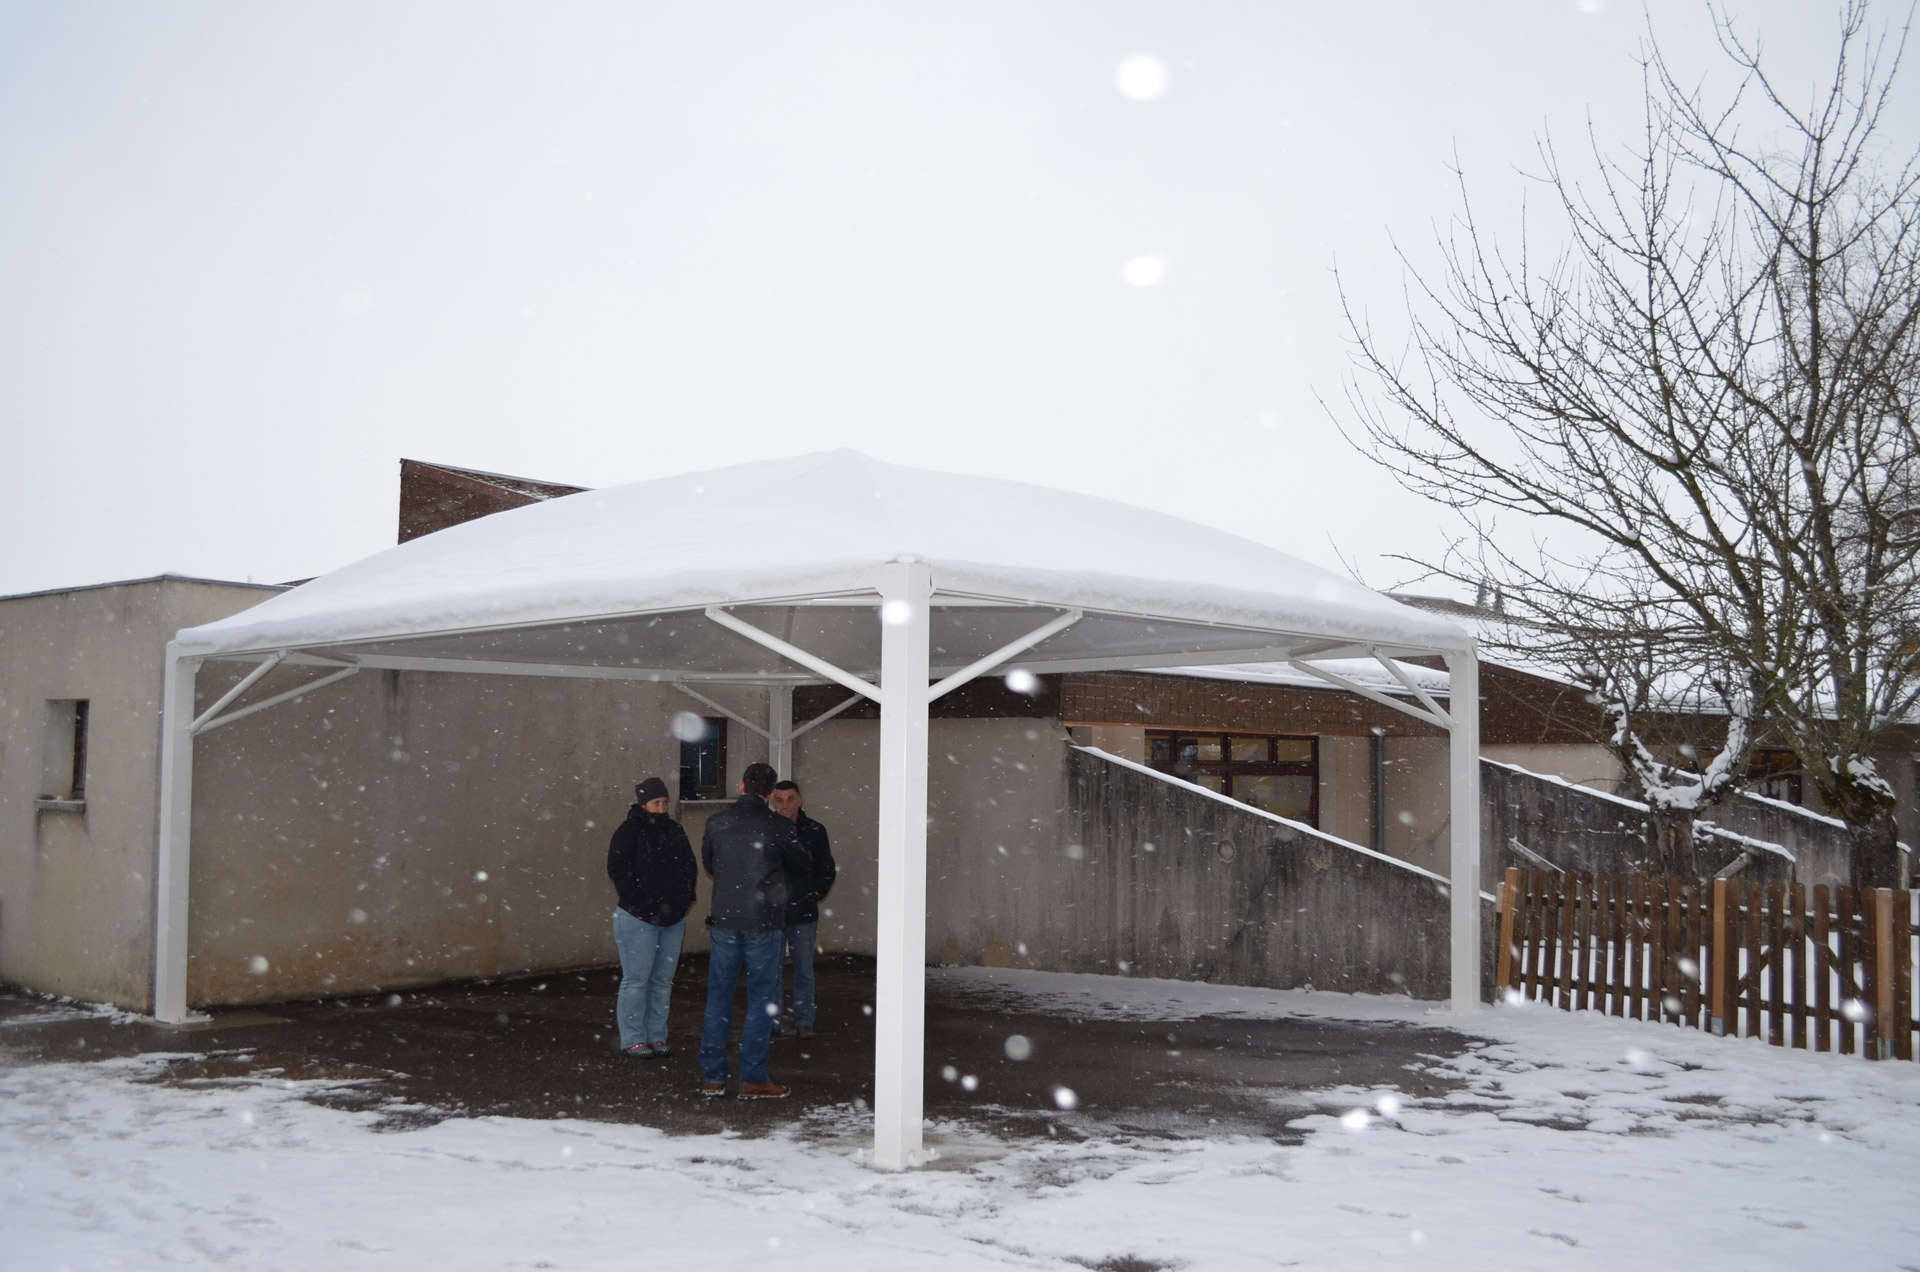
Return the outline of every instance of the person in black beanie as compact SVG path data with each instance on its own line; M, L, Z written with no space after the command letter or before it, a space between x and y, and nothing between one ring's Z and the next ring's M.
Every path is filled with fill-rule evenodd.
M619 894L614 917L614 935L623 971L616 1006L621 1051L629 1057L646 1058L668 1054L667 1021L672 982L684 936L685 918L694 901L699 870L684 829L668 815L668 791L663 779L650 776L635 788L638 801L612 836L606 869Z

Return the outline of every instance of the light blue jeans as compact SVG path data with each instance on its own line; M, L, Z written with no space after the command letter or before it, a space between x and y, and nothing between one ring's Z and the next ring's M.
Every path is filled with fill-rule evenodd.
M672 982L684 938L685 920L668 927L653 925L617 908L614 913L614 936L623 970L617 997L617 1016L621 1048L644 1042L650 1044L665 1043Z

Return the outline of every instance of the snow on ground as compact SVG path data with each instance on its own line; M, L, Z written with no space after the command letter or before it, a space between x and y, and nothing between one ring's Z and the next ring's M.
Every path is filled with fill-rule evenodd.
M893 1175L862 1163L864 1124L851 1109L772 1138L671 1137L642 1128L578 1121L458 1119L411 1131L375 1131L378 1114L335 1111L302 1101L303 1083L259 1081L186 1089L139 1081L162 1067L158 1058L0 1070L0 1264L23 1267L470 1268L916 1268L1667 1268L1920 1267L1920 1066L1799 1053L1667 1027L1506 1005L1465 1022L1486 1044L1435 1065L1467 1083L1444 1100L1399 1099L1390 1090L1341 1091L1348 1115L1305 1118L1306 1144L1118 1138L1068 1113L1059 1139L994 1144L955 1126L934 1128L935 1168ZM1098 977L971 970L938 972L948 992L1015 997L1071 1015L1176 1020L1223 1014L1449 1022L1408 1001Z

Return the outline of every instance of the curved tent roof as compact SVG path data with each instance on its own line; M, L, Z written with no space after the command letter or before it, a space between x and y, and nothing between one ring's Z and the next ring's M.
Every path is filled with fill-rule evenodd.
M717 605L853 670L878 668L870 570L889 563L914 560L931 566L939 614L934 633L935 667L956 665L1033 626L1034 613L1082 610L1086 618L1022 661L1038 670L1133 664L1165 654L1170 661L1216 662L1348 652L1421 652L1470 648L1464 629L1272 548L1179 518L1116 502L1017 482L906 468L840 449L595 490L488 516L382 551L226 619L179 633L202 656L248 657L280 650L325 651L373 666L569 664L635 674L782 675L793 667L735 634L664 617ZM865 611L857 625L831 618L835 604Z

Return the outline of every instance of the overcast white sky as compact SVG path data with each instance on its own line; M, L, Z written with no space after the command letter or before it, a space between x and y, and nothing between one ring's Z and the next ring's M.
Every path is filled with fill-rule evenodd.
M1442 523L1346 446L1314 397L1338 395L1347 364L1331 266L1380 317L1396 316L1400 275L1389 235L1419 251L1456 204L1448 164L1456 147L1481 202L1516 205L1541 130L1572 141L1590 115L1603 137L1633 140L1645 13L1620 0L1357 3L543 4L44 4L4 0L0 19L0 594L169 572L268 581L315 575L392 544L401 456L594 486L844 445L896 462L1031 480L1143 504L1232 530L1337 568L1336 548L1378 586L1399 577L1382 554L1434 541ZM1737 18L1808 84L1831 49L1836 0L1741 0ZM1718 64L1704 3L1654 4L1661 41L1684 68ZM1165 63L1165 93L1141 102L1119 92L1115 68L1136 53ZM1128 286L1126 262L1149 254L1166 262L1157 285Z

